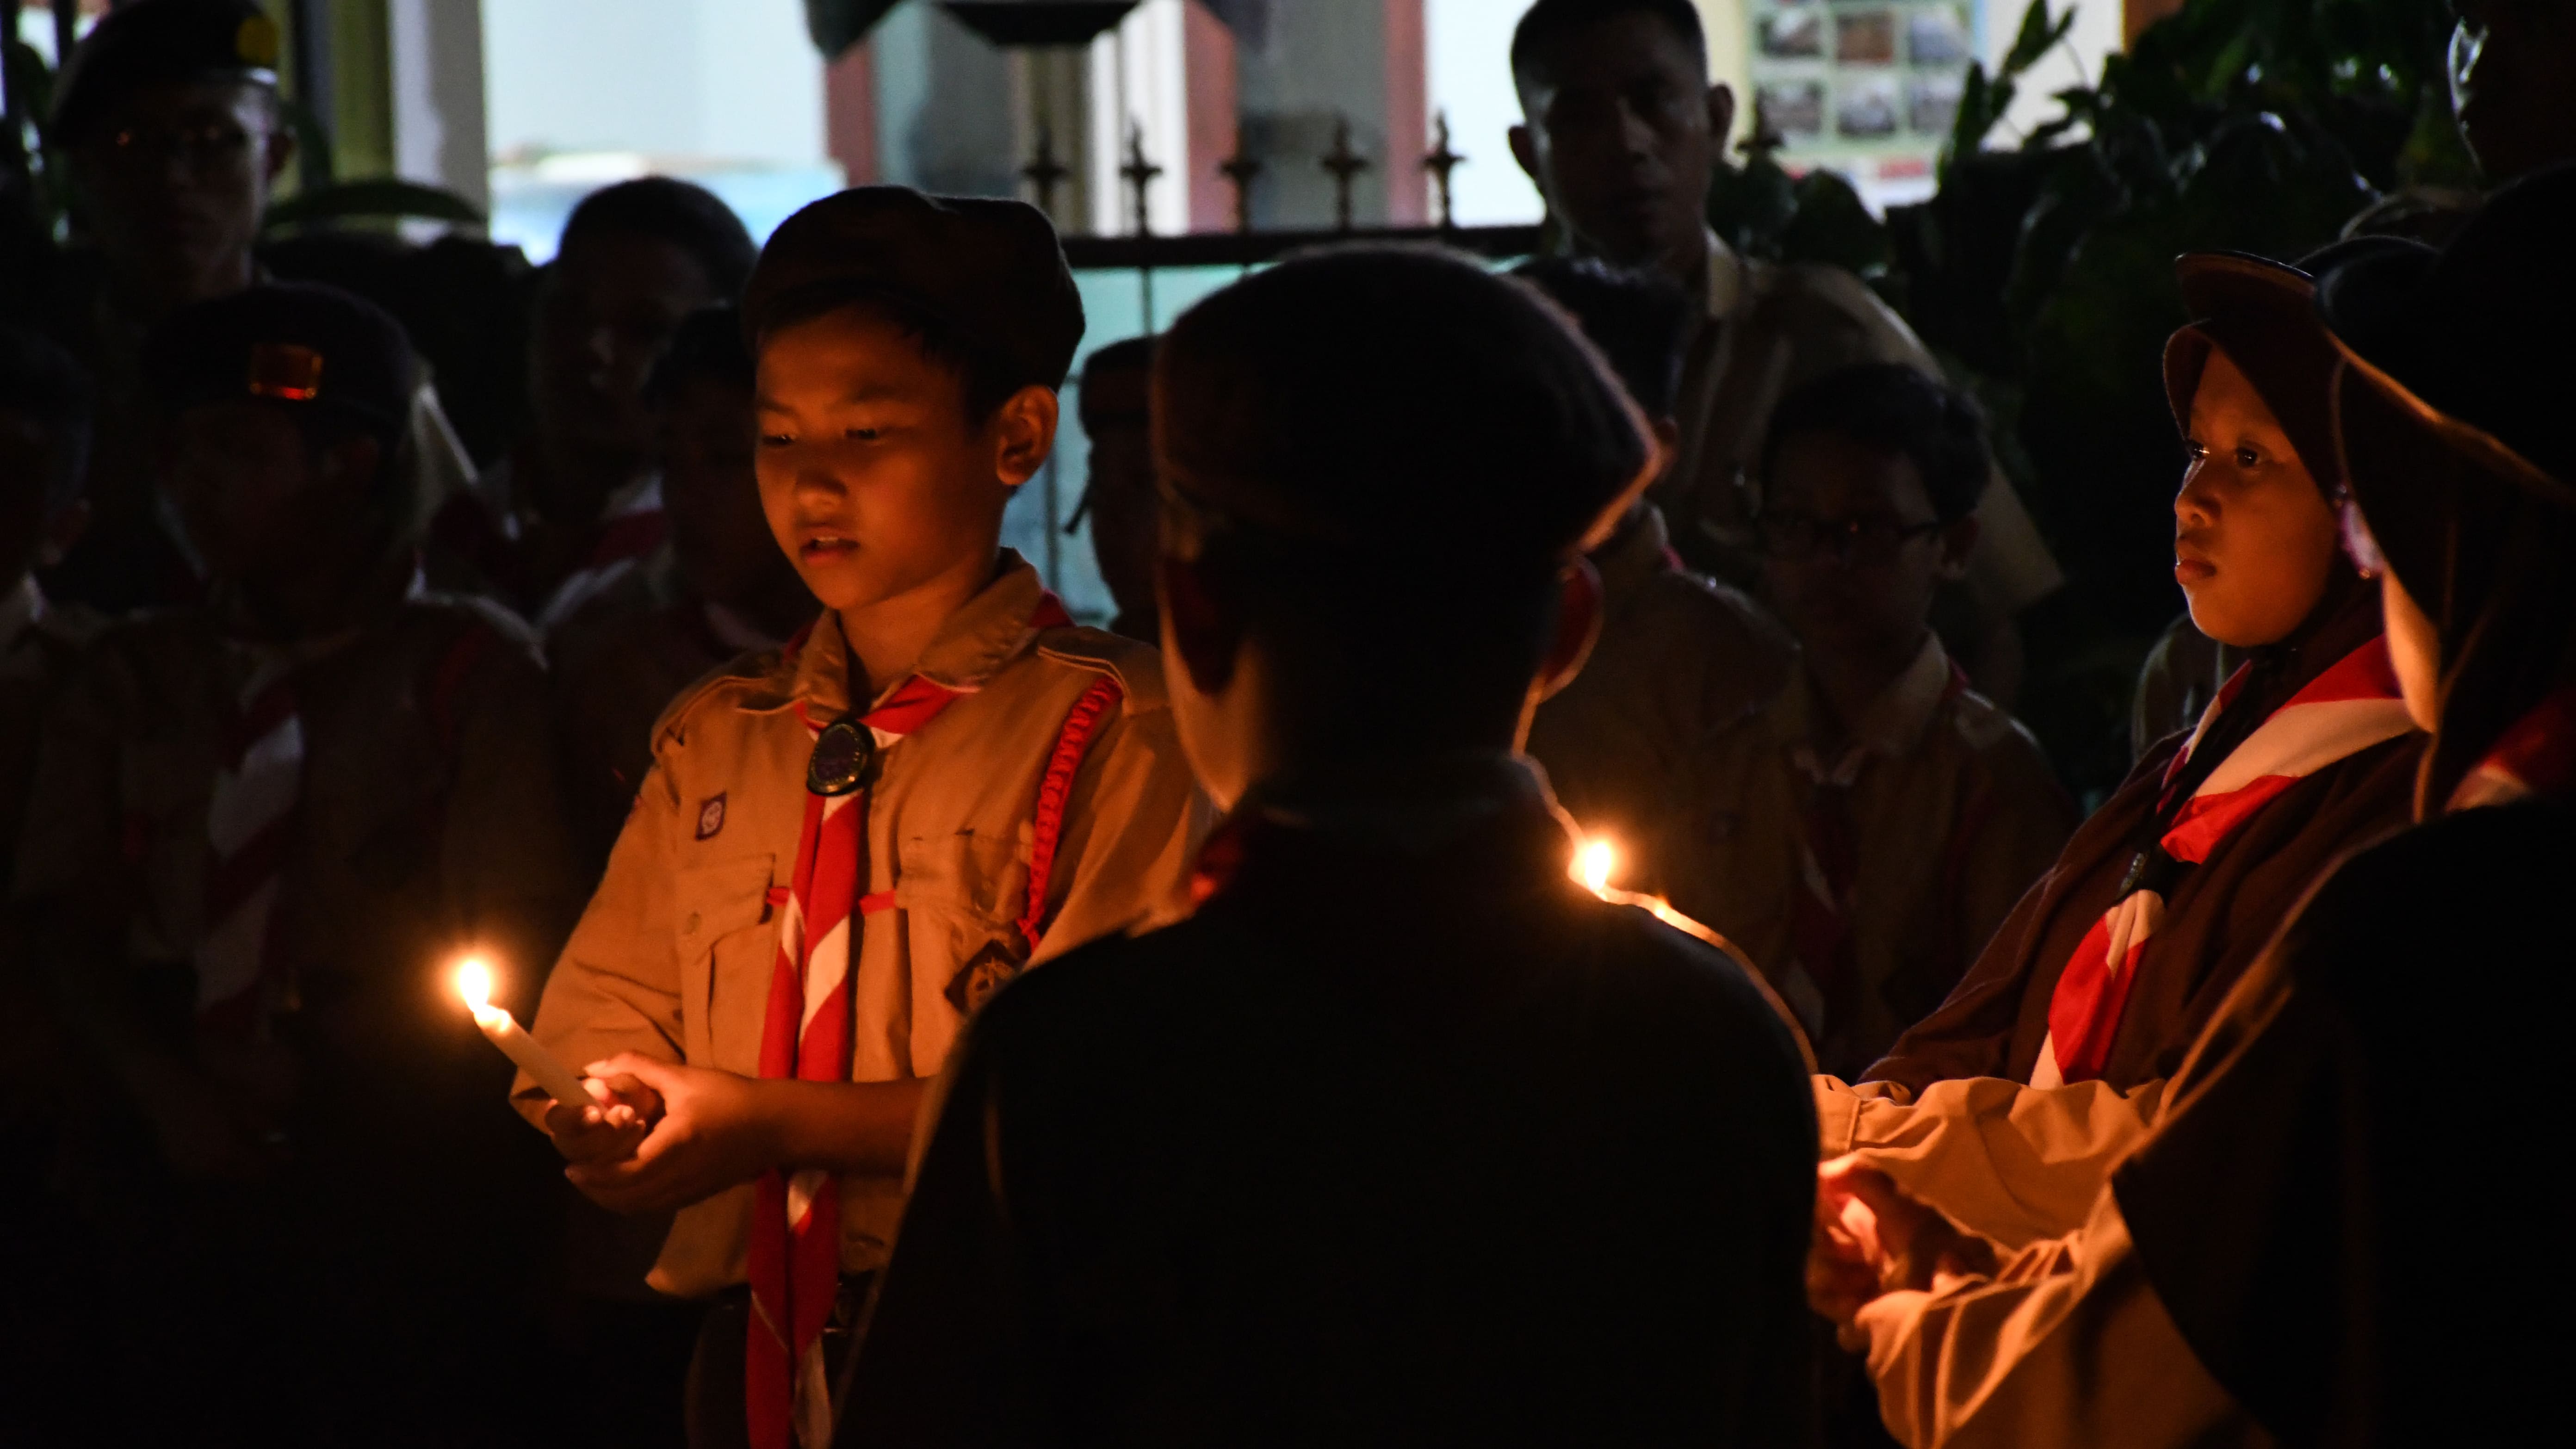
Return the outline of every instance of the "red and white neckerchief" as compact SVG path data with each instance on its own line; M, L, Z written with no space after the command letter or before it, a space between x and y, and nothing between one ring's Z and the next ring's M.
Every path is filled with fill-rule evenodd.
M260 1031L274 1006L277 900L286 859L294 838L305 757L305 738L293 688L297 657L280 653L261 659L240 691L212 789L207 824L212 853L204 890L204 926L193 952L199 1012L210 1024L246 1035Z
M591 548L580 567L559 584L532 621L542 633L560 624L634 568L661 546L668 532L661 480L658 475L632 487L626 495L613 501L604 514Z
M2531 798L2562 797L2576 791L2576 686L2555 692L2510 727L2489 754L2457 785L2445 806L2446 813L2510 804Z
M810 1167L791 1174L772 1169L758 1181L748 1262L753 1311L746 1351L746 1413L752 1449L828 1449L834 1433L823 1339L838 1293L841 1258L840 1199L834 1174ZM856 919L893 908L893 891L864 895L868 789L864 783L845 794L808 793L794 873L781 905L779 943L764 1023L760 1078L846 1083L852 1070L855 1029L852 989ZM1061 734L1041 787L1024 933L1033 948L1065 795L1091 733L1117 697L1115 682L1105 680L1083 696ZM966 692L914 675L859 719L881 754L928 724ZM1043 594L1029 622L1030 631L1069 625L1071 618L1055 595ZM819 741L828 725L807 717L807 730Z
M2310 774L2413 729L2382 637L2375 637L2317 676L2260 724L2203 780L2158 841L2165 854L2180 864L2199 864L2263 808ZM2048 1028L2031 1081L2036 1088L2097 1079L2106 1063L2145 946L2162 925L2166 902L2159 890L2141 888L2129 891L2090 928L2061 975L2050 1003ZM2174 781L2213 724L2243 689L2248 669L2241 666L2219 693L2166 773Z

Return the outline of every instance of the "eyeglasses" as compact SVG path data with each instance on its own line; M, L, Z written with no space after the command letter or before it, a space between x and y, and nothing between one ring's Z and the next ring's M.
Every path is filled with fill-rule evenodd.
M1907 541L1934 533L1944 526L1937 520L1908 525L1885 515L1822 520L1806 513L1786 510L1767 510L1756 519L1755 528L1766 554L1776 559L1795 562L1824 551L1843 561L1872 565L1894 562Z
M228 121L169 127L128 127L110 134L104 151L110 163L121 170L141 172L166 166L175 161L193 175L212 175L244 171L257 138L246 128Z

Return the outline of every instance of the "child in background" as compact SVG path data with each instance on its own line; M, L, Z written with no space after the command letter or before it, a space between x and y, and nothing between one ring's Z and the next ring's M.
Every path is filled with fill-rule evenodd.
M1829 374L1792 392L1774 413L1764 451L1760 525L1772 597L1801 645L1802 666L1788 687L1693 758L1680 786L1700 816L1694 864L1674 880L1673 903L1745 947L1806 1024L1823 1070L1839 1074L1869 1065L1903 1029L1938 1005L2027 887L2048 868L2076 816L2030 734L1966 684L1929 628L1935 591L1963 577L1978 534L1973 511L1990 469L1981 419L1965 397L1903 364L1864 364Z
M970 1014L1020 971L1086 941L1179 914L1204 814L1178 745L1152 650L1072 623L1029 564L998 544L1004 505L1042 467L1056 435L1057 396L1083 328L1080 300L1050 224L1026 205L871 186L814 202L771 237L743 307L758 366L759 483L772 534L824 609L811 628L780 650L742 659L680 698L656 729L653 766L587 913L548 983L534 1035L612 1094L612 1106L556 1103L522 1080L517 1099L572 1161L573 1182L613 1211L678 1213L649 1281L672 1296L717 1299L692 1372L694 1442L819 1449L831 1436L830 1370L894 1233L919 1099Z
M754 468L753 368L736 307L720 305L700 310L682 324L646 392L659 428L662 492L669 536L654 554L617 579L550 631L547 640L576 844L595 879L650 765L654 722L682 691L737 655L774 649L812 620L819 606L769 533Z
M535 647L507 614L415 593L416 473L402 456L417 367L399 326L371 305L329 288L267 284L177 311L145 347L167 498L210 582L209 599L112 628L92 648L48 715L12 885L69 1014L119 1109L98 1112L79 1167L92 1201L121 1205L99 1280L81 1291L125 1306L99 1362L155 1365L161 1392L96 1395L105 1437L214 1443L255 1432L271 1443L349 1434L393 1444L519 1421L540 1330L523 1306L545 1213L541 1159L471 1104L499 1088L505 1069L458 1009L446 965L468 947L520 964L523 987L560 939L573 902Z
M1558 799L1584 830L1613 842L1613 884L1648 894L1673 894L1675 866L1692 863L1698 811L1671 784L1696 750L1783 688L1796 664L1796 647L1784 629L1743 592L1686 570L1671 547L1664 517L1656 505L1640 497L1609 538L1589 555L1604 594L1601 630L1579 674L1540 706L1529 731L1528 752L1544 766ZM1685 293L1654 274L1616 271L1594 260L1549 259L1520 272L1570 313L1613 370L1651 427L1662 464L1671 460L1677 434L1672 415L1684 344L1694 323Z
M1154 595L1153 568L1158 523L1149 435L1149 382L1155 339L1139 336L1098 349L1085 361L1079 393L1079 413L1090 447L1087 485L1078 514L1087 513L1096 562L1117 609L1109 631L1145 643L1160 644L1158 609Z

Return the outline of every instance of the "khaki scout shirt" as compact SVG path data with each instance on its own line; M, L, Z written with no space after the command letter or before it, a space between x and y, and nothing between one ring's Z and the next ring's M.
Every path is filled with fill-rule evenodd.
M394 1031L404 1043L447 1053L471 1044L445 970L455 952L476 945L511 956L554 948L574 896L558 809L542 672L523 625L495 608L426 596L397 603L349 637L309 651L292 687L305 743L296 830L282 872L272 936L311 1029L344 1047ZM79 921L81 938L134 968L186 964L204 932L207 879L215 858L207 821L224 743L259 657L226 637L213 604L172 610L112 628L99 638L50 711L17 856L15 894L34 909L92 911L109 898L115 919Z
M1938 1005L2024 891L2048 869L2075 823L2075 814L2036 743L2022 727L1980 695L1960 687L1938 640L1928 637L1914 662L1847 731L1859 758L1848 797L1857 850L1853 935L1861 978L1859 1018L1815 1045L1824 1070L1852 1074L1874 1061L1905 1027ZM1781 694L1697 755L1676 787L1697 814L1671 899L1682 912L1711 926L1746 951L1813 1033L1823 1009L1819 988L1792 948L1793 905L1803 881L1810 774L1798 761L1802 753L1829 772L1842 762L1818 739L1823 706L1803 671Z
M1785 686L1796 663L1796 645L1785 629L1741 592L1679 568L1668 558L1668 537L1660 511L1650 505L1591 557L1604 584L1605 610L1599 638L1577 677L1537 709L1525 750L1543 766L1558 799L1587 835L1610 836L1623 857L1613 879L1624 889L1669 895L1670 836L1689 829L1690 811L1671 785L1691 754Z
M886 751L868 799L865 894L892 892L892 909L853 918L854 1081L927 1079L939 1072L971 1009L1018 970L1102 935L1163 924L1186 913L1186 879L1210 817L1179 748L1155 650L1090 629L1028 627L1043 590L1034 569L1005 549L996 579L948 620L915 668L925 679L970 693ZM852 709L846 643L837 616L826 610L800 648L743 658L679 700L659 725L654 763L599 889L548 983L534 1035L573 1067L625 1050L756 1077L779 937L771 893L790 887L802 829L812 721L831 721ZM1038 788L1073 705L1104 676L1123 686L1123 703L1092 738L1066 807L1038 949L1021 937ZM649 1281L664 1293L696 1297L744 1280L754 1186L747 1182L680 1211ZM884 1263L904 1198L900 1177L841 1174L844 1268L864 1272ZM542 1096L522 1077L517 1100L533 1121Z
M1913 331L1860 278L1841 268L1817 264L1772 264L1741 258L1711 232L1705 299L1710 321L1688 349L1679 396L1680 459L1652 494L1669 516L1685 555L1744 588L1758 585L1748 516L1758 501L1746 492L1770 414L1786 393L1833 370L1861 363L1904 362L1937 379L1945 374ZM2065 579L2012 486L1996 468L1976 512L1983 528L1965 586L1982 610L2005 617L2059 588Z

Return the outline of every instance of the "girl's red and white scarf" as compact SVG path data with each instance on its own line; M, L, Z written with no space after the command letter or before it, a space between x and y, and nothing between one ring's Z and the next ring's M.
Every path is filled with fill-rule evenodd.
M2175 863L2198 864L2278 797L2309 775L2414 728L2398 689L2384 637L2375 637L2320 674L2264 720L2200 783L2158 842ZM2100 1077L2146 946L2162 924L2166 901L2154 888L2129 890L2085 935L2061 976L2051 1000L2048 1030L2031 1084L2044 1087ZM2248 672L2242 667L2225 685L2166 772L2170 787L2214 723L2243 690Z
M2513 725L2490 752L2456 787L2446 805L2447 813L2508 804L2532 798L2562 797L2576 792L2576 686L2557 691Z

